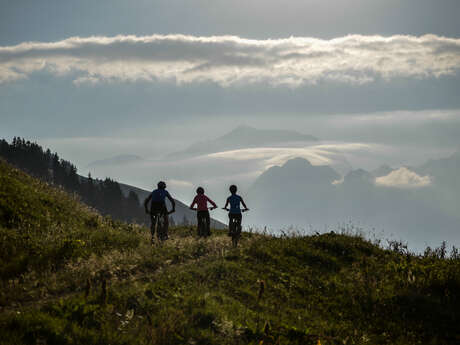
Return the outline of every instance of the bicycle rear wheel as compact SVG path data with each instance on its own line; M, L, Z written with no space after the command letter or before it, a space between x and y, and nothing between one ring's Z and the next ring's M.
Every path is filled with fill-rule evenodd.
M151 225L150 229L151 235L151 244L153 245L155 242L155 232L157 232L157 237L158 235L158 223L160 215L156 213L156 214L151 213Z
M168 223L165 218L166 217L164 214L160 214L158 217L157 226L157 237L160 242L164 241L168 239Z
M201 219L198 221L197 228L197 233L199 237L205 237L206 235L206 227L205 223L203 219Z
M231 232L232 242L233 247L237 247L241 236L241 225L239 221L235 219L234 218L232 222L233 224Z

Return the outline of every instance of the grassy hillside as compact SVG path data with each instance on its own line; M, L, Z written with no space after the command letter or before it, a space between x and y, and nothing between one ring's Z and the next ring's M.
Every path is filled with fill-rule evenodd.
M51 188L0 161L0 344L319 344L458 344L460 340L458 328L460 321L460 260L456 251L447 259L444 248L427 251L424 256L414 256L395 243L387 250L356 235L330 234L314 236L285 236L277 238L266 235L245 233L240 248L232 249L224 231L214 231L210 239L196 239L188 228L171 228L171 238L162 246L150 247L148 229L116 222L102 217L62 191Z

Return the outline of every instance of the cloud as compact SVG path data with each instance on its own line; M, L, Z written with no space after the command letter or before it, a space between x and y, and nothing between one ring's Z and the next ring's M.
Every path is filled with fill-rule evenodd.
M295 158L303 158L308 160L312 165L328 165L332 166L341 172L345 172L351 168L344 154L353 154L367 152L377 152L383 149L382 145L358 143L324 143L326 144L313 145L305 147L265 147L249 148L225 151L209 154L206 156L212 159L218 159L230 161L252 162L257 164L260 169L264 170L276 165L281 166L289 160Z
M454 121L460 119L460 113L458 109L452 110L435 110L413 111L403 111L381 112L370 114L362 114L350 116L341 122L341 127L347 122L352 126L361 125L368 125L370 124L379 126L386 125L394 126L396 124L400 125L407 124L431 123L434 121Z
M282 39L253 40L232 36L213 36L203 37L180 35L120 36L112 37L74 37L55 42L25 42L15 46L0 47L0 84L27 77L35 71L45 71L56 76L71 75L76 85L91 84L105 82L165 81L179 84L190 83L212 82L222 86L229 86L241 84L267 83L274 86L288 86L292 87L326 81L350 84L365 84L380 78L386 80L398 77L425 78L457 74L460 68L460 39L442 37L434 35L414 36L396 35L387 37L352 35L326 40L307 37L293 37Z
M208 157L216 159L224 159L230 161L252 161L261 163L264 170L275 165L282 165L291 158L301 157L309 160L313 165L327 165L332 163L332 160L326 156L326 152L324 152L310 148L280 148L267 147L263 148L255 148L232 150L209 154Z
M188 181L175 179L170 179L166 181L168 182L168 184L174 187L192 187L193 185L194 184Z
M385 176L379 177L375 180L376 184L381 186L399 188L417 188L429 186L431 184L431 180L429 176L420 176L414 172L405 167L401 167Z

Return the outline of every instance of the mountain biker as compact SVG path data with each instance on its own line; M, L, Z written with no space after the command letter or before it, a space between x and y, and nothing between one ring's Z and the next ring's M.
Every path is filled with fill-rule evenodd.
M249 210L243 200L242 197L236 194L237 190L237 186L232 184L229 188L230 193L231 191L231 196L228 197L225 204L224 209L229 211L228 217L229 215L229 236L233 236L230 232L230 225L235 218L240 226L241 225L242 217L242 211L240 207L240 202L244 207L243 211ZM237 227L240 232L241 227ZM227 208L230 203L230 209Z
M193 201L190 206L190 209L195 210L197 210L197 221L198 229L201 229L202 223L205 220L206 228L204 236L210 236L211 232L210 231L210 216L207 204L208 202L212 205L211 210L217 208L216 203L209 198L204 194L204 190L202 187L198 187L196 191L197 195L194 197ZM196 209L194 207L195 203L197 205Z
M168 218L168 214L175 212L175 202L174 200L166 189L166 182L160 181L157 185L157 189L153 190L148 197L144 200L145 213L150 214L151 220L151 241L153 244L154 240L155 226L157 222L157 217L163 217L163 230L159 225L157 232L157 236L159 240L166 240L168 237L168 227L169 223ZM172 209L169 213L167 210L165 200L167 198L171 203ZM150 211L148 205L151 200Z

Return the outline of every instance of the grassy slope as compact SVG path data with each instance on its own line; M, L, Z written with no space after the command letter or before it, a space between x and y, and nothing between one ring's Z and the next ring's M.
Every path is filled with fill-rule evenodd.
M175 228L170 231L171 239L160 247L150 247L147 229L115 222L100 216L63 192L43 184L0 161L0 339L3 344L317 344L319 338L322 344L455 344L460 341L458 333L460 299L460 262L459 258L442 259L442 249L419 258L397 248L385 250L357 236L332 234L317 236L294 236L278 238L246 233L239 249L232 249L224 232L215 231L208 240L196 240L187 228Z

